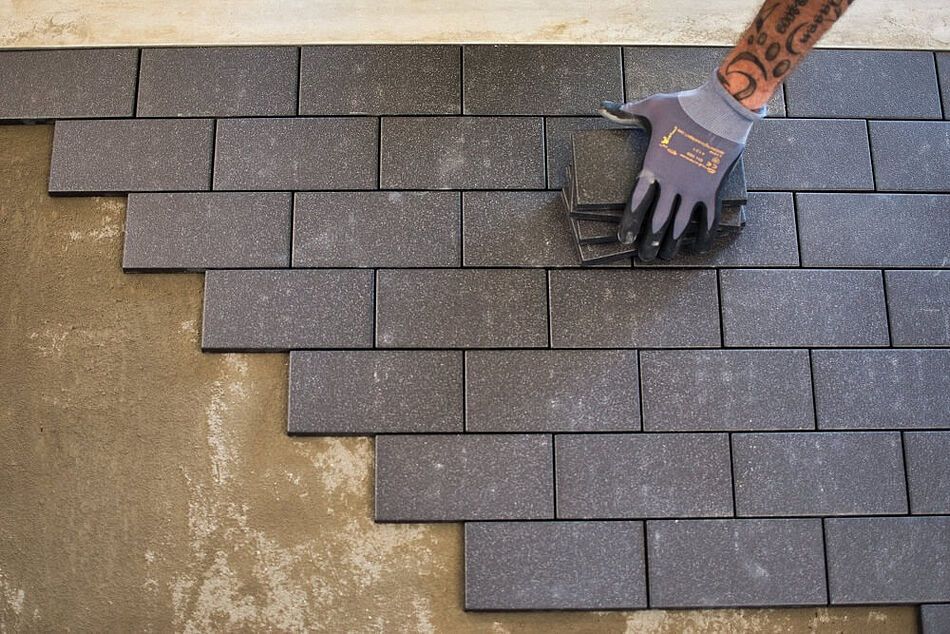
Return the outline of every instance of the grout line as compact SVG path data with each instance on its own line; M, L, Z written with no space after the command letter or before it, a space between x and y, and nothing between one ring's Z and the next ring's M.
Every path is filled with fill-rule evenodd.
M458 48L459 52L459 115L461 116L465 114L464 92L464 52L465 46L461 44Z
M377 158L376 189L378 190L382 190L381 182L382 168L382 133L383 117L377 117Z
M720 269L716 269L716 285L717 293L718 313L719 321L720 343L720 347L725 347L724 326L723 303L722 299L721 278Z
M547 327L547 348L552 349L552 328L551 305L551 288L550 271L546 270L546 309Z
M874 152L871 141L870 124L869 120L865 119L864 121L866 129L869 153L869 159L871 170L873 191L877 192L880 191L878 187L874 156Z
M826 590L826 604L831 605L830 594L830 574L828 562L827 542L826 531L826 517L820 518L821 524L822 551L823 553Z
M140 85L142 56L143 49L137 49L136 62L136 72L134 86L132 109L131 117L134 118L138 117L138 104Z
M884 269L880 269L884 302L886 323L888 335L888 346L892 348L894 347L893 340L892 327L888 289L886 274Z
M212 119L211 153L209 186L209 191L215 191L214 180L216 169L216 157L217 135L217 119Z
M542 152L542 167L545 186L545 190L550 189L550 183L548 171L548 149L546 129L546 117L541 116L541 130Z
M737 508L736 482L734 462L733 437L733 433L729 431L727 440L729 448L730 473L733 517L738 517Z
M817 520L836 519L861 520L890 518L891 519L908 519L905 514L891 514L873 515L866 514L856 515L843 514L839 515L763 515L735 517L729 516L684 516L670 515L658 516L566 517L555 518L559 522L633 522L671 522L675 521L690 522L715 522L744 523L755 520ZM389 519L378 522L388 524L427 523L440 524L466 522L505 523L515 522L524 523L551 523L552 517L539 517L515 519L492 517L475 518L463 517L431 519L407 518ZM947 513L931 513L929 514L915 514L909 519L913 520L933 518L948 519ZM319 436L312 434L295 434L290 436L303 438ZM387 433L372 436L392 436L395 434ZM349 434L348 437L360 437L356 434ZM458 437L461 435L455 432L454 436Z
M458 268L465 268L464 250L465 242L464 217L465 199L465 192L457 192L458 199L457 199L459 215L459 261Z
M463 433L467 433L467 418L468 414L467 407L467 351L462 350L462 365L461 369L462 375L462 413Z
M912 515L911 500L911 492L909 482L909 478L907 454L905 434L905 430L900 430L900 436L902 463L905 487L905 492L907 507L906 515Z
M797 249L798 268L803 268L802 259L802 244L800 224L800 217L798 205L798 193L793 191L792 195L793 209L793 213L795 224L796 241Z
M553 519L559 519L558 515L557 494L557 467L556 444L556 438L557 434L550 434L551 444L552 470L553 512Z
M373 343L372 348L375 349L378 347L378 338L377 334L378 324L378 288L379 284L378 273L378 269L373 269L373 317L372 321L373 335Z
M648 521L644 519L645 520L641 520L642 528L643 555L644 569L646 604L647 608L650 608L651 604L650 582L648 538L647 525Z
M296 47L297 67L296 95L295 100L296 116L300 116L301 107L300 106L302 87L302 47Z
M625 47L621 45L619 48L620 55L621 85L621 96L623 104L627 102L626 87L626 60L624 51Z
M720 428L712 429L654 430L642 433L623 430L581 431L549 428L545 429L513 430L509 429L471 431L468 435L495 436L515 436L556 434L560 436L614 436L637 437L671 435L720 436L728 434L748 436L789 435L815 435L816 431L812 428L749 430ZM457 432L436 431L389 431L385 432L353 433L320 433L308 435L327 436L358 436L384 433L391 436L446 436L457 435ZM902 430L891 427L884 428L836 428L818 430L823 434L858 436L863 434L876 435L883 433L894 433ZM912 428L911 432L949 432L948 428L921 428ZM383 348L375 349L363 348L359 352L372 353L390 350ZM904 515L904 513L883 513L879 515ZM307 352L307 350L292 349L291 352ZM947 513L932 513L932 515L947 515ZM345 352L334 348L331 352ZM802 517L814 517L822 515L806 515ZM769 517L769 515L760 515L759 517ZM754 517L750 515L742 517Z
M818 431L818 420L817 395L815 385L815 378L814 363L812 353L813 353L812 349L807 349L808 359L808 363L810 379L812 408L813 410L813 430Z
M645 431L644 406L643 390L642 351L638 349L636 352L638 377L637 380L639 407L639 418L640 420L639 429L640 433Z
M931 51L934 58L934 66L937 82L938 101L940 106L942 118L946 120L948 112L947 109L949 105L944 102L942 86L940 79L940 66L937 57L937 51ZM950 72L948 72L948 81L950 81Z
M294 269L294 245L295 223L296 213L297 193L291 193L290 202L290 232L289 241L290 249L290 267Z

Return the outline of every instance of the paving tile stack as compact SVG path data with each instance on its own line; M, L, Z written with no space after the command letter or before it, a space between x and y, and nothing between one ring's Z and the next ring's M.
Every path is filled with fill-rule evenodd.
M64 194L128 193L123 267L137 271L205 271L202 349L210 351L290 351L288 433L376 437L376 519L382 522L465 522L465 604L468 609L611 609L920 603L928 634L947 630L950 600L950 145L950 52L818 50L771 101L769 117L755 125L740 171L724 199L726 226L737 226L744 203L751 221L742 232L705 254L682 254L668 262L623 261L582 268L561 188L574 189L575 213L594 195L611 205L626 197L635 166L611 158L606 168L591 168L607 146L629 151L631 132L594 133L596 152L586 152L587 131L611 128L591 112L601 98L622 101L701 84L723 50L710 48L483 46L318 46L314 47L0 51L0 120L56 120L49 191ZM610 235L599 219L574 225L585 243ZM613 193L584 179L620 168Z

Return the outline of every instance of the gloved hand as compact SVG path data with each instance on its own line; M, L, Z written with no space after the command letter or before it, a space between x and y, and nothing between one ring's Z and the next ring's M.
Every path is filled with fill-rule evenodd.
M705 250L715 235L721 210L716 196L721 184L743 151L752 124L765 116L765 108L757 112L747 109L728 93L714 75L698 89L671 94L657 94L637 102L622 104L604 101L599 111L601 115L621 125L645 128L651 135L645 158L618 230L618 239L626 245L638 240L638 255L642 261L652 261L657 255L665 260L675 256L690 220L696 216L698 227L695 248L700 251Z

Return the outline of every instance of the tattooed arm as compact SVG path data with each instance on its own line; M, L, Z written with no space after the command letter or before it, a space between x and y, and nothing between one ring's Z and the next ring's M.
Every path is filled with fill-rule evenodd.
M763 107L785 78L800 62L823 35L854 1L852 0L766 0L756 17L744 33L735 47L724 59L718 70L718 79L731 95L750 110L757 110Z

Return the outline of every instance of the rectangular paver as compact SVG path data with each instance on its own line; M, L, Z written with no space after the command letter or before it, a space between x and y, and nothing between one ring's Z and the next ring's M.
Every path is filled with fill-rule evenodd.
M950 346L950 270L933 270L931 271L886 271L885 276L892 341L895 346Z
M129 196L125 224L123 269L174 269L197 270L212 268L268 268L287 267L290 261L290 239L292 204L291 194L270 192L250 193L201 192L197 193L134 193Z
M643 530L642 522L466 522L464 535L465 605L466 610L543 610L547 609L600 610L645 608L647 604Z
M919 191L946 192L950 187L950 121L872 121L868 123L873 155L874 171L877 189L881 191Z
M568 519L702 517L720 517L733 515L732 491L728 436L724 434L684 434L564 434L555 436L557 497L557 516Z
M942 115L933 54L927 51L836 50L816 50L810 54L785 82L785 91L789 115L796 117L845 117L875 119L940 119Z
M545 176L542 123L541 117L384 117L382 121L380 169L381 187L385 189L539 189L544 187Z
M725 345L740 347L805 346L820 347L825 346L844 347L888 345L888 330L882 277L878 271L807 270L787 269L727 269L720 272L723 324Z
M373 272L361 270L286 270L225 270L209 271L205 275L202 348L206 350L282 350L300 348L371 347L373 343Z
M744 157L747 168L747 185L750 189L769 190L874 190L867 126L864 120L780 119L766 119L756 124L750 135Z
M818 427L824 429L887 429L950 428L950 350L821 350L813 352L813 366Z
M910 512L917 514L950 514L950 431L943 432L907 432L903 435L910 503Z
M786 433L734 434L732 438L736 504L736 513L740 516L771 516L862 515L901 514L908 512L900 433L894 432L784 432Z
M464 113L477 115L496 114L528 114L579 115L594 113L603 98L622 102L623 90L621 51L619 47L606 46L467 45L463 47L464 87Z
M401 521L450 521L504 519L553 519L553 478L551 436L542 434L516 435L467 434L463 435L383 435L376 437L375 519L380 522Z
M49 187L50 193L114 193L148 191L197 191L210 189L213 121L204 119L175 120L171 119L141 120L66 120L57 122L54 131Z
M650 606L655 608L719 607L823 605L826 601L826 590L821 521L817 519L725 519L711 520L647 521L647 557L649 564L649 584Z
M221 120L217 124L214 183L215 189L236 190L371 189L376 187L378 167L377 147L378 119L367 118L262 118Z
M302 48L300 63L300 115L395 114L459 114L461 105L460 92L460 51L458 46L392 45L312 46Z
M209 116L216 117L241 116L291 116L296 114L298 71L298 49L294 47L221 47L147 48L142 50L137 106L137 115L143 117Z
M128 117L133 115L138 57L137 49L92 49L0 51L0 120L34 120L109 117Z
M637 357L637 351L519 350L515 351L474 351L466 353L466 422L468 431L494 432L595 431L640 431L640 420Z
M293 265L299 267L451 267L459 265L461 248L460 223L460 195L455 192L303 192L295 195Z
M642 351L641 356L641 373L644 431L732 431L814 429L814 421L809 358L806 350L711 350L669 351Z
M550 270L551 345L562 348L583 347L605 348L618 347L719 347L720 342L718 297L715 272L706 270L661 271L657 270Z
M802 261L803 266L889 267L893 268L922 266L937 268L950 268L950 196L923 194L824 194L796 193Z
M362 351L295 351L290 354L288 419L288 432L307 434L361 434L438 432L463 432L463 415L462 353L453 351Z
M420 269L416 270L380 270L377 277L376 342L381 347L441 348L516 347L542 347L547 345L546 282L544 271L507 269L503 270L477 269Z
M825 521L825 530L830 598L832 604L913 603L950 601L950 516L939 517L847 518L832 518Z

